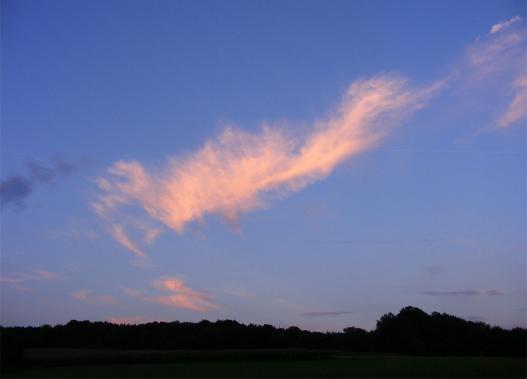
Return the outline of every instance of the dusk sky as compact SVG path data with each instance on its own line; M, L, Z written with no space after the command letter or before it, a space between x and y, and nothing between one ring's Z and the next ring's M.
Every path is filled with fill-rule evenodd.
M225 319L326 331L351 326L373 329L380 315L410 305L508 328L527 325L527 16L526 1L108 1L2 0L1 5L1 211L0 323L4 326L66 323L71 319L137 323L151 321L191 321Z

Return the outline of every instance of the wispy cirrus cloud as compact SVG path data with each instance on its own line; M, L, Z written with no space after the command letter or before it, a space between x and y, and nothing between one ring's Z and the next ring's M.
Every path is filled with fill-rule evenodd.
M111 295L92 295L92 292L86 289L79 289L81 290L73 291L71 294L72 297L79 301L87 302L92 303L101 303L114 305L118 304L117 300Z
M181 279L177 278L162 278L153 282L152 286L157 289L169 293L167 294L159 295L145 294L144 292L128 288L123 288L124 292L130 296L138 298L142 300L179 308L187 309L199 312L205 312L220 308L218 304L214 302L214 298L209 293L194 290L186 286L185 282Z
M15 273L11 275L4 276L0 276L0 283L3 283L15 286L16 288L25 290L29 289L25 286L30 282L47 281L53 281L61 279L61 276L57 273L46 270L40 269L33 269L26 272L19 273Z
M84 289L80 290L78 290L71 293L72 296L76 299L82 301L87 300L89 297L89 291Z
M514 16L508 20L502 21L497 23L493 25L492 26L489 32L489 34L493 34L498 32L503 29L508 27L514 23L518 22L523 19L519 16Z
M499 118L498 122L498 126L502 128L506 128L522 120L527 118L527 69L513 82L513 98L504 114ZM527 65L527 59L526 62Z
M427 100L443 83L438 83L423 89L412 89L405 78L385 75L366 80L360 80L351 85L334 115L316 123L312 131L306 135L296 138L288 137L282 129L265 125L259 133L254 134L231 128L224 130L217 139L207 141L202 148L182 159L171 158L161 170L148 169L136 161L118 161L108 168L107 175L98 179L98 184L102 194L93 205L95 212L104 217L124 205L138 204L152 217L180 234L189 222L203 219L205 215L216 214L234 222L242 213L265 207L265 197L271 194L282 196L302 189L315 181L325 178L344 161L377 145L407 116L424 106ZM114 232L114 237L124 240L122 233ZM143 254L136 247L130 246L136 254Z
M146 254L133 242L127 234L125 230L124 225L120 224L115 224L110 227L110 232L116 241L128 250L133 253L138 257L145 258Z
M498 23L491 27L489 34L477 40L466 49L466 56L470 71L469 77L474 81L481 81L490 77L500 75L512 76L513 80L506 79L512 96L507 108L497 120L496 125L500 128L507 128L527 118L527 51L525 47L527 39L527 29L523 20L519 15L508 20Z

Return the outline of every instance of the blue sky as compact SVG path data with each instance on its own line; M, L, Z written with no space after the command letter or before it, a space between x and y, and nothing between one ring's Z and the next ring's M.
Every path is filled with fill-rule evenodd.
M507 327L526 326L526 273L527 221L525 88L526 18L525 1L226 1L2 1L1 90L1 321L3 325L52 324L78 319L135 321L225 319L334 331L350 325L371 329L382 314L409 304Z

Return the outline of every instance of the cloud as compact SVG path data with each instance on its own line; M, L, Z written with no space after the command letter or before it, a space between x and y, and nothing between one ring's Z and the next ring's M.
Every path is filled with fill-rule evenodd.
M505 21L492 25L490 33L486 36L477 40L466 49L466 55L468 66L470 72L469 77L473 82L479 82L492 77L498 77L500 83L505 82L513 94L507 108L497 120L497 127L506 128L526 118L527 114L527 72L525 68L527 64L527 53L525 49L525 43L527 39L527 31L521 17L517 16ZM516 24L513 28L511 24Z
M87 300L89 297L89 291L84 289L82 290L80 290L72 292L71 294L74 298L78 300L83 301Z
M111 227L110 232L117 242L118 242L124 247L136 255L142 258L146 258L146 254L137 246L132 242L126 233L122 224L116 224Z
M492 34L496 33L505 28L516 22L520 21L522 18L519 16L515 16L511 18L511 19L497 23L493 25L492 26L489 33Z
M524 71L515 81L513 85L514 96L508 107L506 111L500 118L497 125L501 128L506 128L514 124L527 117L527 71Z
M164 278L154 281L153 288L170 293L167 295L146 295L141 291L128 288L124 288L123 290L127 295L138 298L142 300L179 308L187 309L199 312L205 312L219 308L219 305L215 303L213 297L207 293L194 290L191 289L186 286L183 280L176 278Z
M477 69L481 72L490 73L507 67L512 60L519 54L523 53L523 49L522 44L526 38L525 30L515 30L507 32L489 36L476 40L473 44L469 45L466 50L466 56L469 64L473 69Z
M38 183L54 184L58 178L69 175L77 169L76 166L59 157L52 157L50 165L46 166L33 160L27 161L27 175L18 175L10 176L0 181L0 205L3 207L12 207L12 209L20 210L24 208L25 202L34 190Z
M36 269L32 270L34 277L45 280L55 280L59 279L59 275L56 273L44 270L39 269Z
M92 303L102 303L115 305L118 304L117 300L111 295L102 295L92 296L91 291L84 289L80 289L82 290L73 291L71 294L74 298L80 301Z
M0 277L0 283L10 284L19 289L27 290L29 289L25 286L28 282L49 281L53 281L58 280L61 278L59 274L49 271L41 269L33 269L26 272L12 274L14 275Z
M106 176L98 178L97 182L102 193L92 207L102 218L124 205L138 204L152 217L180 234L189 222L202 220L207 214L217 214L234 223L242 213L265 207L267 195L285 195L302 189L312 183L328 176L344 161L377 145L407 116L424 106L429 96L440 88L441 82L421 90L411 89L404 78L385 75L366 80L360 80L351 85L334 115L318 122L309 134L295 138L290 137L280 128L264 125L259 133L251 133L228 127L216 140L210 140L200 149L181 159L171 158L161 170L148 169L136 161L118 161L109 167Z
M141 225L140 227L144 233L144 237L145 243L149 245L155 242L160 235L161 235L163 231L159 228L152 227L147 225Z
M425 291L421 293L430 296L477 296L481 295L490 296L494 296L505 295L502 291L495 289L491 289L487 290L467 290L445 291Z
M355 312L349 311L329 311L325 312L307 312L302 314L303 316L316 317L336 317L340 316L353 314Z
M505 294L501 291L497 289L490 289L482 292L484 293L482 294L489 296L500 296Z

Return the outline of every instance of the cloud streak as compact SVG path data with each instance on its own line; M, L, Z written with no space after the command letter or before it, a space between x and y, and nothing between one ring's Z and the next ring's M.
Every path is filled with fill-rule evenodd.
M207 141L202 148L182 159L170 158L162 170L147 169L138 161L118 161L109 167L106 176L98 178L97 182L102 194L93 205L95 212L104 217L122 206L138 204L152 217L181 234L189 222L202 220L207 214L217 214L234 223L242 213L263 208L269 195L282 196L302 189L314 182L330 175L334 169L348 159L372 148L380 142L406 117L423 107L429 97L441 87L442 82L424 89L411 89L405 78L385 75L366 80L359 80L351 85L334 115L318 122L309 134L295 138L290 137L280 128L264 125L259 133L253 134L233 128L225 129L217 139Z
M478 296L482 295L487 296L500 296L505 294L499 290L495 289L490 289L488 290L466 290L444 291L426 291L422 292L424 295L433 296Z
M515 16L511 18L511 19L494 24L491 28L489 33L492 34L496 33L505 28L506 28L516 22L520 21L522 18L519 16Z
M138 298L144 301L152 302L173 307L187 309L198 312L205 312L220 308L214 301L213 297L207 293L194 290L186 286L183 280L176 278L161 278L153 282L153 287L164 292L168 292L168 294L158 295L149 295L133 289L125 288L124 292L130 296Z
M498 122L498 126L502 128L506 128L518 122L523 119L527 118L527 70L516 79L513 85L513 90L514 94L513 98L508 107L506 111L500 118Z
M25 286L28 282L49 281L53 281L61 279L60 275L54 272L49 271L41 269L33 269L23 273L18 273L8 276L0 276L0 283L12 285L16 288L21 290L25 290L29 289Z
M472 79L478 81L501 74L511 75L513 79L506 79L513 95L508 107L498 119L496 124L500 128L507 128L527 117L527 68L527 52L524 47L527 39L527 32L522 17L516 16L508 20L493 25L488 35L477 40L466 49L466 56Z
M128 250L137 256L142 258L146 258L146 254L134 243L131 240L125 231L123 224L116 224L111 227L110 232L116 241Z
M84 289L79 290L71 292L72 297L79 301L91 303L101 303L114 305L118 304L117 300L111 295L91 295L91 291Z

